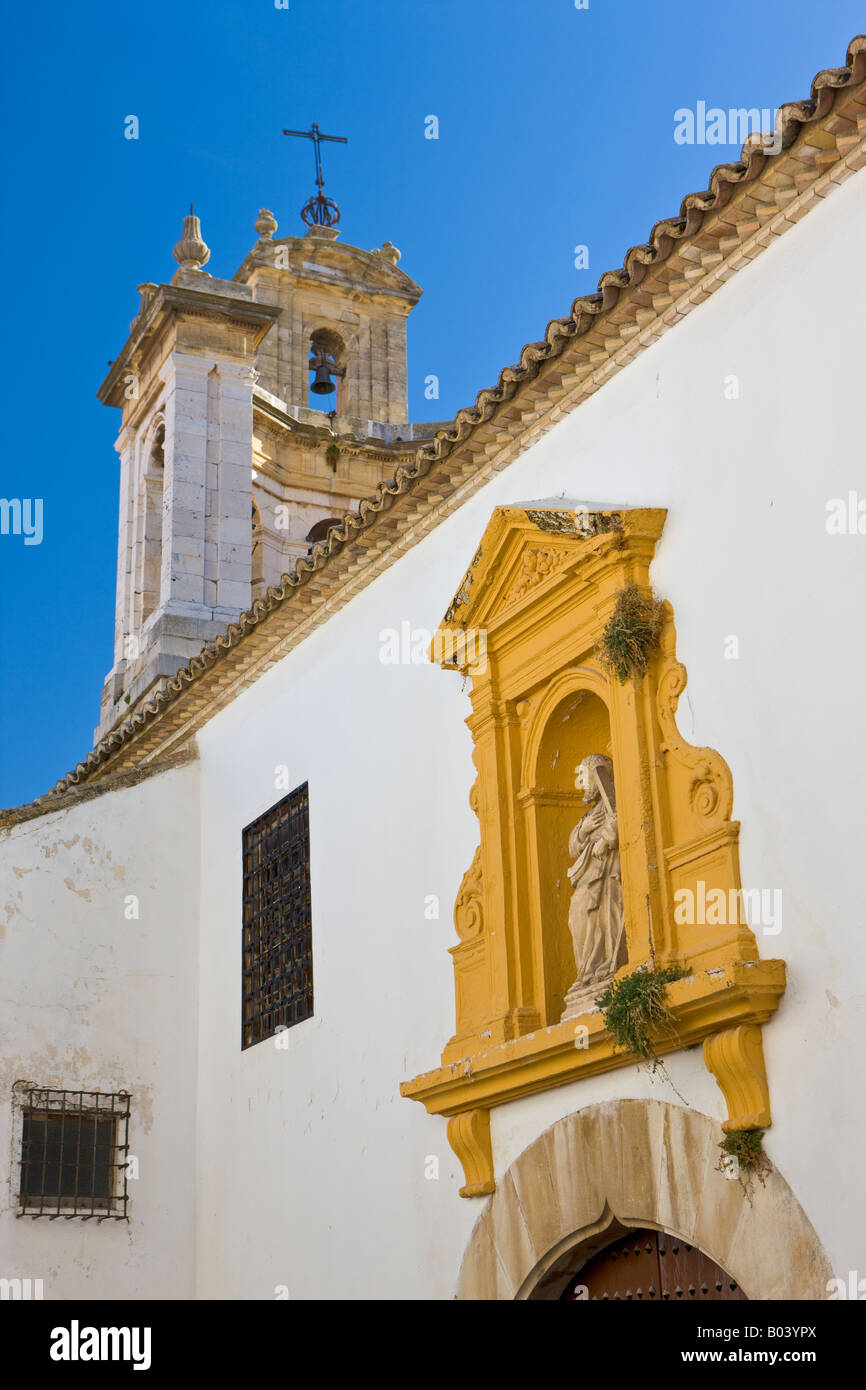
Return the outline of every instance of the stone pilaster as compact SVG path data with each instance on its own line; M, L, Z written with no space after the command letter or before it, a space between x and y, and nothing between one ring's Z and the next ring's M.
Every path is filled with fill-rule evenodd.
M208 469L216 471L217 491L208 493L208 519L216 548L215 592L213 596L214 617L233 615L250 607L251 600L252 510L252 436L253 428L252 393L256 374L249 364L223 363L215 368L210 379L215 389L214 410L218 420L209 415Z
M164 509L159 610L195 618L205 616L204 559L208 414L208 378L213 362L174 351L169 358L164 413L166 418Z

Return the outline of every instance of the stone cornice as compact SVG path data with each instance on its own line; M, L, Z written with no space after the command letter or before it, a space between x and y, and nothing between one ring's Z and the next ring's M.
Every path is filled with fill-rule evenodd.
M248 255L233 278L235 282L246 284L256 272L272 271L281 279L287 276L297 283L313 285L318 289L330 287L345 292L347 287L373 298L377 296L404 301L406 314L423 295L421 287L395 265L390 264L377 250L368 252L351 245L304 235L269 239L259 242ZM275 265L270 261L271 247L284 249L287 265ZM327 267L338 272L340 280L332 278L327 272ZM355 266L357 273L353 277L349 268ZM317 273L318 263L326 269Z
M336 445L342 454L360 457L379 463L390 463L395 467L410 460L417 451L419 441L407 440L384 441L371 437L364 438L349 434L335 434L329 428L298 420L281 407L269 393L263 394L258 388L254 388L253 399L254 414L267 422L275 435L287 436L309 447L326 447L331 444Z
M401 1096L422 1102L429 1113L450 1116L478 1108L495 1106L591 1075L635 1064L639 1059L626 1051L617 1051L599 1009L580 1016L579 1025L584 1031L576 1045L577 1024L574 1018L492 1046L482 1052L422 1074L400 1085ZM695 1045L726 1030L764 1023L776 1010L785 987L785 963L770 959L751 962L736 961L725 967L696 973L668 987L668 1000L672 1017L669 1027L653 1033L653 1046L658 1057Z
M279 307L255 302L248 291L240 292L228 281L210 282L215 287L207 288L210 277L202 276L202 288L176 283L159 285L143 312L133 322L130 335L97 392L98 399L108 406L122 406L124 402L122 387L123 374L133 368L132 357L144 358L150 346L171 317L182 312L231 323L254 332L254 349L280 315Z

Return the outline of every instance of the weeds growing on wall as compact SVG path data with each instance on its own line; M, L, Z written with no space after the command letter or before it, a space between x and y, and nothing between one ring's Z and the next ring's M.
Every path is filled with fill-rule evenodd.
M632 973L612 982L595 1002L602 1012L606 1027L613 1038L615 1047L632 1052L642 1060L652 1062L654 1071L659 1064L651 1039L651 1031L666 1027L672 1029L673 1017L667 1005L667 985L684 977L686 973L680 966L662 968L641 967Z
M739 1181L751 1205L751 1191L755 1179L765 1185L766 1176L772 1171L772 1165L763 1148L764 1131L759 1129L741 1130L727 1132L719 1146L722 1152L717 1169L727 1177L735 1176Z
M602 665L613 672L622 685L630 678L638 679L645 674L652 654L657 650L664 619L664 604L632 583L619 592L612 615L604 629L597 651L598 658Z

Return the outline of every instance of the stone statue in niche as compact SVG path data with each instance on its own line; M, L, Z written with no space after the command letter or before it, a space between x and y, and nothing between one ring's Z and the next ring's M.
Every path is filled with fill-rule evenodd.
M592 1007L596 997L627 958L625 936L617 819L612 760L603 754L590 754L575 769L575 788L584 793L584 804L589 808L570 834L568 848L572 862L567 874L572 887L568 921L572 938L577 976L566 995L563 1019L568 1019Z

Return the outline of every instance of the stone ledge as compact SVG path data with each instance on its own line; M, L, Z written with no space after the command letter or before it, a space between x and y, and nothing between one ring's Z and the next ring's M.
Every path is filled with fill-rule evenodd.
M422 1102L429 1113L452 1116L481 1107L495 1106L589 1076L637 1063L632 1053L616 1052L600 1012L592 1012L493 1046L464 1059L420 1075L400 1085L402 1096ZM653 1044L659 1057L701 1043L709 1036L743 1025L764 1023L776 1009L785 987L785 963L779 959L748 962L735 961L723 968L699 972L670 985L667 993L676 1031L654 1034ZM576 1030L581 1026L587 1028L586 1047L575 1046Z

